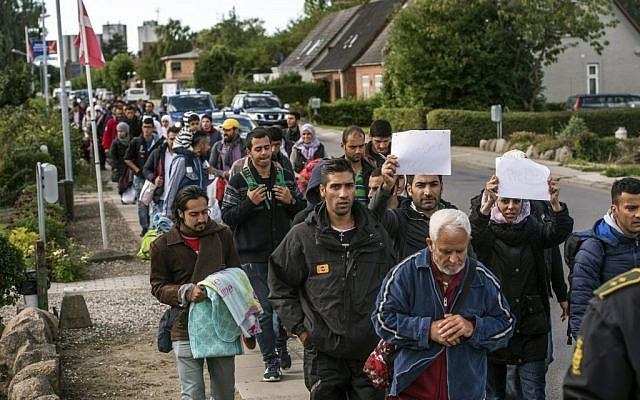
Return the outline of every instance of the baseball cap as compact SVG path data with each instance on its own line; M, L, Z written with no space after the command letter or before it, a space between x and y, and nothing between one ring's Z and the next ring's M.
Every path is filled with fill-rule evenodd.
M239 128L239 124L237 120L232 118L229 118L225 120L221 126L222 129L226 129Z

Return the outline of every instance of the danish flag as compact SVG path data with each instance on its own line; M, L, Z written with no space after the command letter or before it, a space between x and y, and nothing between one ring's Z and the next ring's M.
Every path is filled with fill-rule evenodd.
M85 48L87 49L89 64L91 67L102 68L106 64L97 38L91 24L88 14L82 0L78 0L78 11L80 31L75 41L74 46L79 48L79 60L82 64L86 64L85 57ZM86 46L83 42L84 38L87 41Z

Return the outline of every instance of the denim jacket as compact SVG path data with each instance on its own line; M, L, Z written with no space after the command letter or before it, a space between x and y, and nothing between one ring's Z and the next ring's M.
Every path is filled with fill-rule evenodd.
M513 333L514 320L506 300L501 292L499 282L491 272L479 262L467 257L463 281L466 280L470 265L476 264L476 271L468 291L458 309L458 313L467 319L476 321L472 336L456 346L448 348L429 340L430 322L442 319L445 312L442 295L431 269L429 248L425 248L404 260L389 273L382 284L372 317L376 333L386 341L398 347L394 363L394 370L390 394L396 396L410 386L442 352L446 350L448 398L453 399L484 399L487 370L487 353L506 346ZM457 289L452 306L456 304L463 284Z

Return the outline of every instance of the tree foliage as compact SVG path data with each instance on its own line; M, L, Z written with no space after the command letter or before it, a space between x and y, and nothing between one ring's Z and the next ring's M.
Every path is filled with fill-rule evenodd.
M491 104L500 103L515 108L532 109L542 90L542 66L555 62L560 54L579 40L585 40L600 52L605 44L601 41L606 25L598 17L611 13L610 2L606 0L519 0L507 1L481 0L470 2L462 0L418 0L400 11L391 28L391 35L387 49L385 94L400 106L412 105L433 107L486 108Z
M102 47L104 57L106 61L112 60L116 55L121 54L127 54L127 44L124 37L120 33L115 33L107 43Z

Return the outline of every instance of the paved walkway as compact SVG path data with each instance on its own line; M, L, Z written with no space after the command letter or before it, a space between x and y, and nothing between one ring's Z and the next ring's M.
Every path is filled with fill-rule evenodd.
M51 294L63 293L65 290L70 291L90 292L107 290L138 289L150 289L149 275L138 275L101 279L86 281L80 281L69 283L52 283L48 293Z

